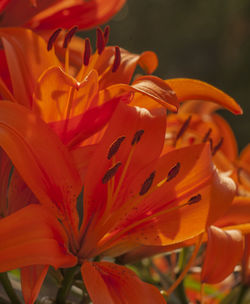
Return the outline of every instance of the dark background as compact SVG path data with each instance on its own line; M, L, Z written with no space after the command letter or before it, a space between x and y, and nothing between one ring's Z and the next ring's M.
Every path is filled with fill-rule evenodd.
M228 119L235 133L241 150L249 142L250 124L249 108L250 84L250 1L245 0L127 0L126 6L108 23L111 27L109 44L118 45L132 52L140 53L146 50L151 50L157 53L159 60L159 65L154 74L163 78L187 77L203 80L221 89L233 97L240 104L244 111L243 116L236 116L226 111L221 111L222 115ZM93 40L95 31L91 31L90 36Z

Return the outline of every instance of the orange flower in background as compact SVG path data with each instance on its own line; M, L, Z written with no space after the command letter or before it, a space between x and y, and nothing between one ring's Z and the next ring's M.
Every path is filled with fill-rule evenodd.
M22 267L22 282L26 302L32 303L35 299L49 265L56 267L67 267L76 265L77 261L82 263L82 275L94 303L101 303L101 293L105 299L111 299L117 304L117 297L130 299L139 303L153 303L164 303L164 299L156 288L139 281L131 271L107 262L96 262L86 261L97 256L115 256L141 245L167 245L183 241L202 232L228 209L234 196L234 183L230 179L220 176L212 165L209 144L197 145L174 151L160 157L165 135L165 110L159 109L150 112L144 109L129 107L120 101L103 137L91 156L84 179L83 219L80 223L76 207L76 197L80 194L82 184L78 172L69 153L54 133L49 130L48 126L33 113L25 107L1 100L1 145L8 155L19 173L37 198L39 203L29 205L0 221L0 230L5 232L1 239L0 253L1 259L0 270L4 271ZM94 293L96 281L100 282L100 296ZM130 284L137 286L140 293L133 293ZM28 280L31 269L33 274L33 284ZM129 120L131 125L124 130L124 123ZM39 225L34 224L39 216ZM141 298L141 292L147 296Z
M54 29L58 27L69 28L76 25L81 29L88 29L94 27L107 21L122 8L126 0L92 0L88 1L76 0L2 0L0 4L0 13L1 17L0 26L8 27L13 26L22 26L30 28L37 31Z

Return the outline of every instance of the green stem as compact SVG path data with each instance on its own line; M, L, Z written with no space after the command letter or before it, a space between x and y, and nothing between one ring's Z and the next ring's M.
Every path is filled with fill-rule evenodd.
M188 304L189 302L186 295L184 286L184 282L183 281L177 286L176 291L176 293L182 304Z
M73 283L75 275L78 270L78 268L77 266L66 270L65 273L64 278L62 282L62 284L57 293L56 299L56 303L59 304L65 304L66 302L66 300L71 289L71 287Z
M11 301L11 303L21 304L21 302L12 286L12 285L10 281L7 273L0 273L0 281L6 293Z
M237 299L236 304L242 304L243 302L243 300L245 296L249 289L250 288L246 285L242 285L240 289L239 294Z

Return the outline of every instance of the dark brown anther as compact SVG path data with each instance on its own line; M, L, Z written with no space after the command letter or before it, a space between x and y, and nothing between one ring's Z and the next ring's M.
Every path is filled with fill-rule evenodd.
M142 129L140 130L138 130L134 135L133 139L131 143L132 146L136 144L141 140L141 136L144 134L144 130Z
M106 172L102 179L102 183L105 184L114 176L121 165L123 163L119 162L117 163Z
M212 138L209 138L210 150L213 151L213 142Z
M117 153L119 149L122 142L124 141L125 137L126 136L122 136L120 137L113 142L110 147L109 150L107 158L110 159Z
M183 135L187 129L191 120L191 114L184 122L177 134L176 136L175 143L176 143L178 139L182 136L183 136Z
M212 130L210 127L207 132L203 138L202 141L204 143L208 141L206 140L208 140L210 135L212 131Z
M52 49L53 45L55 42L58 36L62 30L62 28L59 28L55 30L50 37L48 41L47 48L48 52L49 51Z
M105 47L105 42L103 33L101 29L99 28L97 28L96 33L96 46L99 56L102 53Z
M68 45L74 35L78 29L78 26L75 26L73 27L66 33L65 38L63 44L63 48L67 48Z
M179 162L173 167L172 167L168 173L168 174L166 182L168 182L174 178L179 172L180 168L180 164Z
M121 59L121 55L120 48L117 46L115 46L115 57L112 69L113 74L115 72L116 72L120 65Z
M109 38L110 31L110 27L108 24L104 29L103 35L104 39L105 45L107 45Z
M191 205L196 203L200 201L202 198L201 194L198 194L198 195L191 197L188 201L188 205Z
M155 177L155 171L153 171L150 175L144 182L142 185L141 189L139 193L139 195L143 195L149 191L149 190L152 185L153 181Z
M214 148L212 150L212 156L214 156L218 150L219 150L223 143L224 139L222 136L221 138L216 146L214 146Z
M86 38L85 41L85 48L83 58L83 62L85 66L88 66L91 54L91 47L89 38Z

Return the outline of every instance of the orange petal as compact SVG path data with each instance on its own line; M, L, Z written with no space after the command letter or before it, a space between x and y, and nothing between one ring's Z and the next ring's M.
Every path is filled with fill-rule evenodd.
M179 107L179 102L175 93L163 80L157 77L153 76L143 76L139 78L138 78L133 82L132 86L135 90L135 91L147 96L150 97L158 102L165 107L175 112L177 112L177 111ZM143 101L141 101L141 104L137 104L142 107L143 107Z
M113 304L129 303L148 304L156 303L167 304L157 288L147 283L142 282L136 275L135 273L126 267L106 262L99 262L99 263L84 261L81 270L83 279L90 297L94 304L112 303Z
M76 258L67 251L68 241L64 230L57 220L46 208L39 205L30 205L5 218L0 220L0 258L1 260L0 271L3 272L13 269L34 265L51 265L56 268L61 267L70 267L76 265Z
M59 65L59 62L55 55L53 50L50 52L47 51L47 44L42 38L28 29L16 28L1 28L0 33L2 40L9 69L13 90L13 95L19 103L31 108L32 96L36 82L43 71L53 65Z
M48 271L49 266L47 265L35 265L33 266L29 266L21 268L21 279L22 291L24 299L26 304L33 304L35 301L39 293L44 280L46 275Z
M74 209L75 199L81 190L81 183L80 178L76 169L73 165L70 154L62 144L56 135L49 129L47 125L31 112L24 107L20 105L4 101L0 101L1 110L0 115L0 127L1 135L0 144L12 161L21 176L41 203L46 205L53 209L58 215L65 215Z
M60 68L55 66L46 70L39 79L36 86L34 94L34 101L33 108L35 112L39 113L39 114L46 123L60 120L64 120L78 115L84 112L92 106L92 101L98 90L98 75L93 69L81 83L76 81L76 79L66 73ZM69 99L72 89L74 89L74 94L72 100Z
M14 0L4 0L4 1L1 0L0 8L4 9L1 20L0 25L5 27L16 26L21 26L26 22L33 16L41 11L45 9L52 4L56 0L27 0L29 1L23 0L18 1ZM5 3L1 6L3 1Z
M218 283L225 279L233 270L242 257L243 253L243 238L241 232L236 230L232 230L224 231L214 226L208 227L208 239L204 262L202 267L201 280L203 283L214 284Z
M97 145L87 145L89 146L79 147L71 150L71 154L74 162L74 164L78 171L81 177L82 183L83 184L85 177L86 171L89 163L89 159L91 158L97 147Z
M29 187L28 187L20 176L15 168L14 167L11 175L10 175L7 194L8 209L8 213L5 215L9 215L26 206L29 204L34 203L38 203L37 199L32 192Z
M98 25L104 23L109 20L112 16L118 12L124 4L126 0L93 0L89 1L75 0L73 1L64 0L60 1L55 1L56 3L40 13L33 17L25 26L38 30L42 30L53 29L59 26L65 28L69 28L76 25L81 29L87 29Z
M13 100L12 91L11 81L8 69L8 67L4 50L2 49L0 49L0 97L1 95L2 99Z
M250 215L250 198L248 197L244 197L236 196L234 199L233 203L225 214L216 221L215 224L216 226L221 227L237 225L242 224L249 223Z
M235 136L229 124L220 116L216 114L213 114L212 119L215 125L218 130L219 136L223 138L223 143L220 149L227 157L229 160L234 161L236 158L238 154L238 150L237 143ZM214 143L218 142L219 138L214 142Z
M240 160L247 163L250 163L250 144L248 144L242 151L240 156Z
M250 234L249 234L245 236L245 248L243 257L242 262L242 270L243 282L249 286L250 284Z
M172 90L164 81L157 77L153 76L143 76L134 81L132 85L123 84L119 84L113 85L105 89L100 92L100 99L105 100L108 96L109 98L118 95L124 94L124 92L134 92L139 95L141 95L141 99L136 96L134 101L133 99L130 106L135 106L144 107L149 109L158 108L159 106L155 101L166 108L170 110L175 112L178 110L179 104L175 94Z
M1 216L6 216L8 213L9 206L7 196L9 184L9 180L11 176L12 172L12 166L11 162L8 157L2 149L0 149L0 181L1 179L0 188L0 212Z
M250 185L250 148L250 144L249 144L241 151L239 159L237 163L239 168L244 170L245 171L243 179L245 180L246 185L248 185ZM250 188L250 186L249 186L249 190Z
M235 100L225 93L218 89L213 86L201 81L193 79L178 78L176 79L170 79L165 81L172 89L172 90L176 92L179 103L188 100L197 100L212 101L234 113L235 114L242 114L242 110L240 106L236 102Z

